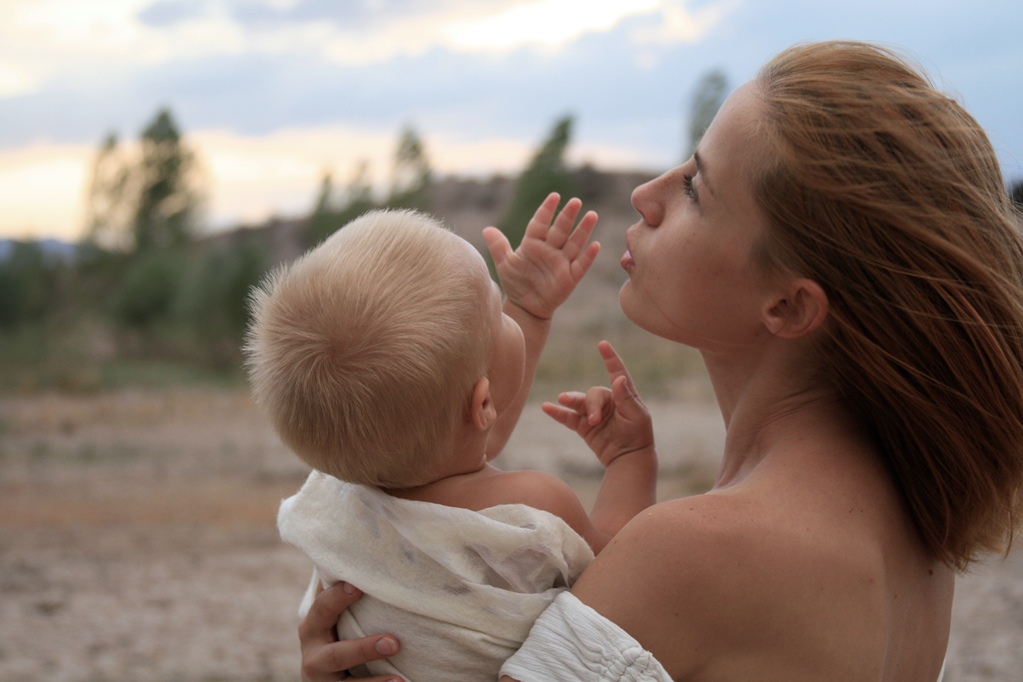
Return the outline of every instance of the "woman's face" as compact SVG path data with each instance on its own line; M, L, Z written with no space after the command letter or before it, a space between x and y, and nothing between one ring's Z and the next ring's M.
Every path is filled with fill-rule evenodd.
M755 91L748 84L739 88L726 100L698 146L695 155L684 164L635 189L631 201L642 218L627 231L628 250L620 261L630 277L620 292L620 306L631 321L653 334L704 350L723 351L747 345L764 331L760 315L766 300L766 283L751 260L751 248L767 223L755 202L748 179L749 160L758 142L754 130L757 103Z

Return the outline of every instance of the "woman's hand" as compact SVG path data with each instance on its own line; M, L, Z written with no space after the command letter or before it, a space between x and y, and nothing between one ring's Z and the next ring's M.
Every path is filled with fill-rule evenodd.
M542 410L560 423L577 432L585 441L605 467L621 456L636 452L653 452L654 442L652 422L649 412L640 398L621 358L607 341L602 341L597 345L610 378L611 388L594 387L585 392L567 392L559 395L557 404L543 403Z
M347 670L362 664L396 654L400 648L397 640L389 635L375 635L359 639L338 641L335 627L343 612L362 595L354 586L342 582L322 591L317 595L306 616L300 623L298 630L302 656L301 675L302 682L335 682L349 677ZM379 682L400 682L401 677L384 676L363 679Z

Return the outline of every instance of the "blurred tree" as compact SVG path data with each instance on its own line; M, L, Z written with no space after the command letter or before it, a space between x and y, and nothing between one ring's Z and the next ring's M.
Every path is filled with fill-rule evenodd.
M94 160L87 199L86 216L86 240L91 244L107 250L124 251L129 248L130 236L126 227L129 222L127 192L130 170L119 143L117 134L111 131L104 140Z
M589 163L585 163L575 171L575 185L576 195L585 203L599 202L611 189L612 183L607 174L598 169Z
M249 322L249 298L251 290L268 272L270 265L269 244L252 234L241 233L241 239L227 246L211 247L204 250L191 272L177 302L177 311L198 344L200 358L218 368L236 366L240 358L239 349Z
M311 246L318 244L336 229L336 217L337 211L334 206L332 174L328 171L324 171L321 177L320 187L315 201L313 210L309 217L309 224L307 230L307 243Z
M401 134L395 156L392 172L390 192L386 202L388 206L398 208L414 208L422 210L429 210L429 199L428 192L432 182L432 171L422 142L416 131L410 126L406 126Z
M333 187L332 177L329 171L325 171L321 179L321 184L313 210L310 216L306 241L309 246L315 246L341 227L360 215L374 208L368 161L363 160L358 163L340 197L337 197Z
M103 249L127 252L143 252L154 248L179 247L189 242L197 232L203 198L197 156L185 145L170 110L162 108L140 134L138 153L131 158L121 148L116 134L111 133L104 139L94 161L87 202L86 232L88 241Z
M57 271L63 268L63 263L60 259L48 257L38 242L13 241L6 257L0 260L0 330L10 330L28 322L39 321L51 311L57 302L54 295L58 286Z
M320 214L328 214L334 211L333 200L333 193L334 195L332 174L329 170L325 170L321 177L320 187L314 207L313 215Z
M727 96L729 87L727 77L720 68L715 68L706 72L697 83L690 105L690 111L688 121L688 149L685 154L685 160L690 157Z
M519 177L510 208L499 226L514 248L521 242L527 223L543 200L552 192L558 192L564 202L576 192L576 176L568 167L565 156L571 137L573 117L568 115L556 121L549 135Z
M138 186L132 219L132 230L135 250L143 252L156 248L179 247L189 242L197 232L201 196L195 185L196 157L182 142L181 136L169 110L165 108L159 111L154 119L143 131L141 137L141 158L137 167L133 172L137 178Z
M110 297L110 306L115 319L127 328L139 331L153 331L157 324L170 320L181 288L186 279L188 260L183 251L178 249L149 249L138 254L129 261L123 277Z
M369 162L361 159L357 164L344 190L344 201L345 207L363 207L359 213L363 212L373 206L372 191L372 185Z

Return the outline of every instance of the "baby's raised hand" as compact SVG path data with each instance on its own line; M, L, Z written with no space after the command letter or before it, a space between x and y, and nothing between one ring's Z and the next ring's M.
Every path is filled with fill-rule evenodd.
M653 455L654 443L652 422L649 412L638 394L622 360L608 341L601 341L598 346L611 382L611 388L593 387L585 393L567 392L559 395L558 404L543 403L542 410L560 423L577 432L585 441L605 467L622 455L647 450Z
M549 320L556 310L568 297L592 265L600 249L599 242L588 242L598 219L596 213L590 211L575 225L582 203L573 197L555 217L560 196L553 192L542 203L528 224L521 244L514 251L502 232L494 227L484 228L483 236L492 257L503 289L507 299L535 317Z

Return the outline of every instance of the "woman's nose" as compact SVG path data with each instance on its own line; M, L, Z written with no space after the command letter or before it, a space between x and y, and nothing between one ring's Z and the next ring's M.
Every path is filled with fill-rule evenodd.
M664 176L662 175L635 188L631 196L631 203L642 217L644 222L652 227L658 226L664 218L663 204L658 186Z

